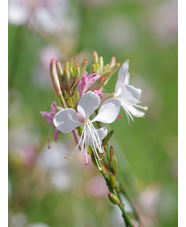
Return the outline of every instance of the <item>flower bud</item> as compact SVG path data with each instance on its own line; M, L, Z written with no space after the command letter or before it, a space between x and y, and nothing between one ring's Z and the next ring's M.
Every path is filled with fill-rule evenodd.
M110 68L114 66L116 63L116 57L114 55L111 59Z
M112 162L114 155L114 151L113 146L110 146L110 158L109 163L111 166Z
M113 174L116 175L117 169L117 161L115 156L113 156L112 165L113 170Z
M94 83L87 91L92 91L100 89L101 86L103 82L104 79L101 75Z
M111 70L115 71L116 70L120 67L120 63L119 62L117 63L113 66L112 65Z
M65 87L64 86L64 79L63 70L61 65L59 61L56 61L57 72L58 74L60 85L62 91Z
M108 69L110 65L108 63L105 67L104 65L103 72L104 72Z
M73 65L75 57L71 57L70 64L69 62L69 67L73 67Z
M116 205L121 205L119 198L114 194L112 193L108 193L108 197L111 202L112 203Z
M109 70L107 71L106 71L101 74L104 78L108 78L113 72L113 70Z
M64 67L70 68L69 67L69 61L66 61Z
M68 89L70 86L70 74L68 69L69 68L65 66L64 69L64 77L65 83Z
M114 175L111 173L109 173L109 177L110 183L112 188L115 189L116 183L116 181Z
M74 107L76 107L78 102L79 102L79 92L77 90L76 92L73 99L74 103Z
M75 69L76 75L75 76L76 80L78 80L79 82L80 76L80 69L79 64L76 64Z
M50 69L50 73L54 88L57 95L57 96L61 96L62 94L60 87L59 79L58 77L56 65L54 57L52 60L51 58Z
M106 85L107 83L114 71L113 70L109 70L101 74L104 78L103 85Z
M107 174L107 170L104 164L102 163L100 163L100 164L102 168L102 174L105 175Z
M99 61L99 72L100 74L103 70L103 64L104 66L103 58L104 57L100 56Z
M94 63L91 68L91 73L96 73L96 65Z
M74 82L74 72L72 68L73 67L69 67L70 79L70 85L71 87Z
M93 57L95 65L97 62L98 64L98 55L96 51L93 51Z
M84 73L86 69L87 63L87 59L84 59L80 67L80 77L83 76Z

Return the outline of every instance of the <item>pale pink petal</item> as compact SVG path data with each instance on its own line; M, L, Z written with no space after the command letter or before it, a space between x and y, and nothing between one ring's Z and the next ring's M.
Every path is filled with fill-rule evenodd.
M124 84L123 85L121 89L120 87L120 93L117 97L117 98L122 100L126 105L134 105L138 103L139 103L139 101L141 94L141 89L138 89L130 85Z
M107 100L106 100L101 107L97 115L92 121L93 122L98 121L104 123L112 123L117 117L119 113L120 109L120 107L121 103L119 99L115 98L111 98Z
M71 131L79 126L83 125L83 124L79 122L78 116L75 110L70 108L68 108L63 110L62 110L58 112L55 116L53 120L54 126L60 131L64 133L67 133Z
M54 134L54 139L56 143L57 141L59 132L61 132L56 128L55 127Z
M98 95L91 91L89 91L84 95L83 95L79 101L77 108L78 112L84 117L87 119L88 119L91 114L97 109L98 109L99 106L101 102L100 97Z
M83 93L83 89L86 84L87 78L87 72L85 72L82 77L77 86L79 90L79 97L81 97Z
M94 73L95 74L89 74L88 76L86 71L83 76L79 82L78 85L79 93L79 97L82 97L85 93L94 83L100 76Z
M99 80L99 77L101 76L97 75L88 80L85 86L84 87L83 92L85 93L94 83L98 78Z
M41 111L40 113L43 117L49 124L53 125L53 119L56 113L56 109L55 111L56 107L56 102L52 102L50 112Z
M126 77L128 72L129 66L129 60L126 60L121 67L118 73L118 79L115 87L115 91L116 93L118 89L122 87L122 86L125 82Z

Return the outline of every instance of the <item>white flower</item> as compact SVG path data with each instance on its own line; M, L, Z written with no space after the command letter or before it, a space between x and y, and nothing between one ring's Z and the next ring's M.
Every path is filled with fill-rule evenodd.
M90 91L80 98L77 108L77 112L71 108L64 109L58 112L54 117L53 122L56 128L64 133L72 132L71 131L80 126L84 126L78 143L71 156L72 156L81 144L81 153L84 148L85 153L86 163L88 163L88 159L87 154L89 144L93 147L94 155L96 161L99 168L101 167L98 164L97 159L100 159L97 150L101 153L103 153L102 145L102 141L107 134L107 128L103 127L99 129L95 129L93 122L98 121L104 123L111 123L117 118L120 108L119 101L115 99L111 99L104 102L99 111L96 117L91 120L89 118L92 113L97 110L100 105L101 101L99 96L91 91Z
M139 105L136 105L140 102L141 90L142 89L138 89L130 85L129 84L129 80L130 74L128 73L129 65L129 60L128 60L124 62L120 69L118 75L118 79L115 88L114 98L111 99L116 99L120 101L120 104L123 108L127 116L128 120L129 123L130 121L130 117L133 121L133 116L138 117L143 117L145 113L135 108L137 107L142 109L147 110L147 107L143 107Z

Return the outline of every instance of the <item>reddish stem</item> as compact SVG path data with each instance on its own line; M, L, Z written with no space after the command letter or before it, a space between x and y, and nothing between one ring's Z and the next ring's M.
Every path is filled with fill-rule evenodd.
M76 130L72 130L72 131L76 144L78 144L78 140L77 135L75 131ZM80 145L78 146L79 150L81 150L81 146Z

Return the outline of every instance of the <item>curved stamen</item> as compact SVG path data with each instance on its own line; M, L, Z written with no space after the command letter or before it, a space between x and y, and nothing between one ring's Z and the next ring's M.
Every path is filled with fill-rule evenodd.
M69 156L63 158L67 159L71 159L75 152L79 146L81 144L84 133L85 127L84 127L80 138L78 143L71 155L68 157Z
M148 110L148 107L146 105L145 107L138 105L134 105L134 106L144 110Z
M101 148L102 143L98 134L95 128L92 123L91 121L91 125L96 137L95 136L95 140L97 136L97 139L98 149L100 153L103 153L102 146Z
M87 125L88 128L91 135L91 138L93 145L95 153L98 159L100 160L100 158L98 154L96 149L97 145L95 147L95 140L94 133L89 125Z

